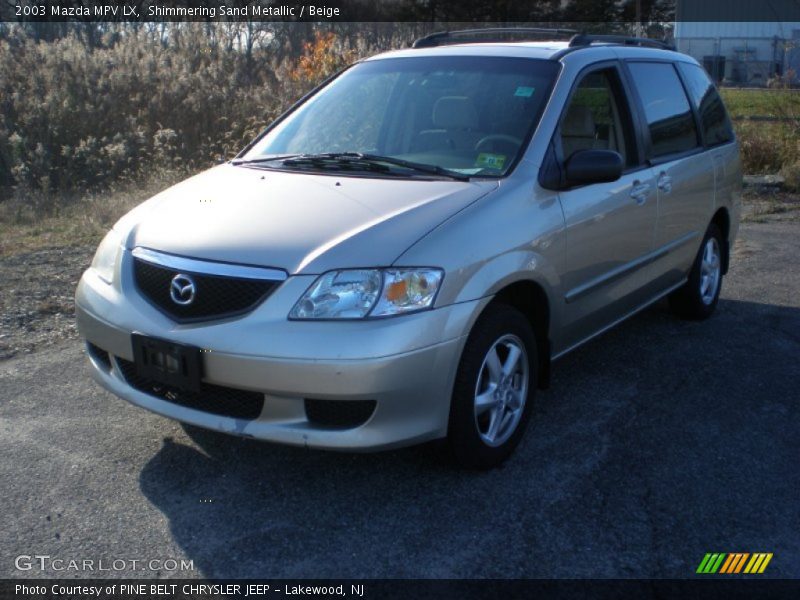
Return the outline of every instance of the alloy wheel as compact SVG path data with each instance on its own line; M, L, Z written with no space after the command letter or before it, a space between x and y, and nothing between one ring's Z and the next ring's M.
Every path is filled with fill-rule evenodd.
M501 337L491 346L484 359L479 374L475 391L474 412L476 425L481 439L488 446L499 446L508 440L514 432L524 411L529 385L529 363L524 344L517 336L508 334Z
M700 295L702 300L705 305L710 305L715 299L719 286L721 275L721 255L718 240L714 237L710 237L705 244L701 261L700 284Z

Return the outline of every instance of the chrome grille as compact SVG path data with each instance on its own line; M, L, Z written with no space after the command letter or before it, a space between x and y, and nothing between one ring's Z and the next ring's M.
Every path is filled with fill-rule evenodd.
M232 265L183 258L137 249L134 253L133 270L135 283L140 293L153 305L177 322L190 322L226 318L247 313L264 301L285 278L285 274L280 271ZM194 291L191 302L182 305L174 300L171 291L172 280L179 275L190 278L194 285ZM236 276L239 271L246 276ZM263 270L264 276L258 278Z

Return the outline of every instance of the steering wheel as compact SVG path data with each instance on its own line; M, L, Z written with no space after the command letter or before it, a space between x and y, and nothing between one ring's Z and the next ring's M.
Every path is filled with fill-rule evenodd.
M484 150L488 150L489 145L495 142L503 142L515 145L515 150L522 145L522 140L514 136L503 134L490 134L480 139L475 145L474 150L479 152Z

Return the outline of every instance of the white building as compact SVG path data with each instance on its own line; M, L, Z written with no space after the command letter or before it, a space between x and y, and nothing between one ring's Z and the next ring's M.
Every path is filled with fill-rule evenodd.
M690 55L703 64L714 78L734 85L757 86L766 85L768 79L774 76L787 74L792 81L797 81L800 70L800 21L756 21L720 22L680 21L680 1L674 31L674 42L679 51ZM722 10L718 16L725 19L726 13Z

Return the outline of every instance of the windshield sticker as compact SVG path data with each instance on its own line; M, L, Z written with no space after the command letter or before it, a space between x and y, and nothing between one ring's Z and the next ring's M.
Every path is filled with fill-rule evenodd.
M532 87L518 86L514 95L514 96L519 97L523 97L528 98L532 96L536 88Z
M476 160L475 165L482 168L487 168L501 170L503 167L507 157L501 154L484 153L480 153Z

